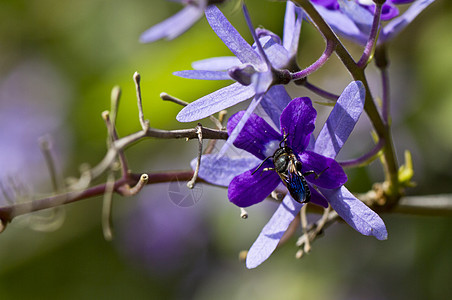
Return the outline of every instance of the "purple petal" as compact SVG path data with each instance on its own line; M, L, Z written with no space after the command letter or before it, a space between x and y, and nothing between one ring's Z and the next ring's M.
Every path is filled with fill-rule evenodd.
M283 111L280 118L281 130L281 134L288 134L287 144L296 152L300 153L305 150L309 142L310 135L314 129L317 112L312 106L311 100L308 97L294 98Z
M208 80L231 80L231 78L228 74L227 72L221 71L215 71L195 70L186 70L182 71L177 71L172 74L183 78L191 79Z
M406 4L414 2L414 0L392 0L390 1L394 4Z
M311 199L311 203L327 208L329 204L326 198L314 188L311 185L310 187Z
M140 42L145 43L149 43L164 38L171 40L178 36L184 32L192 26L196 21L200 19L203 14L203 9L197 6L193 5L188 5L177 13L167 19L145 31L140 37Z
M180 111L176 118L180 122L189 122L202 119L250 98L254 95L254 89L250 86L243 86L238 83L233 84L216 91L197 100L196 100L185 107Z
M317 179L315 174L308 175L306 178L309 182L317 186L324 188L330 189L334 189L338 188L342 185L347 181L347 176L340 165L333 159L321 155L314 152L309 151L305 151L299 155L300 160L302 163L302 172L313 171L320 175Z
M233 79L243 85L249 86L252 82L252 76L258 71L250 64L241 64L233 67L228 70L228 75Z
M244 113L242 117L235 126L235 128L230 133L228 138L218 154L220 156L224 155L233 145L233 141L234 142L248 120L254 111L260 103L263 98L261 94L260 96L256 95L251 102L247 109ZM252 85L251 88L253 87Z
M288 50L290 58L295 57L297 53L302 22L303 16L304 15L301 8L297 7L293 2L287 1L285 16L284 25L283 40L283 44L284 48Z
M280 127L280 117L284 108L287 106L292 99L291 99L283 85L277 85L271 87L265 94L261 103L261 105L264 110L278 128Z
M254 155L262 160L273 153L269 154L266 146L267 146L270 141L275 140L279 141L282 139L281 135L277 132L262 118L255 114L251 114L251 115L233 143L238 148L243 149ZM246 111L240 111L229 118L227 126L229 135L231 134L244 115Z
M264 94L270 87L273 82L273 71L269 70L264 72L259 72L252 75L251 80L252 78L252 84L254 87L256 95L256 97L258 97L257 95L263 96Z
M388 235L384 222L379 216L366 205L352 194L343 186L339 189L334 190L324 189L320 189L321 191L329 201L332 207L349 225L362 234L368 236L372 235L381 240L387 239Z
M271 64L274 68L281 69L287 67L291 58L288 51L280 44L275 41L274 39L269 36L267 36L260 39L261 44Z
M386 3L382 5L381 20L383 21L387 21L392 19L399 15L399 11L398 8L391 4Z
M263 62L259 55L255 52L251 46L246 42L238 32L230 23L227 19L215 5L211 5L206 8L205 12L207 20L212 28L218 36L225 44L237 57L243 63L250 63L258 66L263 64Z
M272 167L273 165L270 161L266 161L257 172L253 173L257 169L258 165L243 173L233 178L228 188L228 197L231 202L240 207L247 207L263 201L282 181L275 171L263 171L264 168Z
M338 2L340 6L340 10L352 20L361 27L361 32L364 28L365 32L369 32L371 26L374 18L372 13L367 9L360 5L354 1L349 1L339 0Z
M383 43L390 39L391 39L401 31L410 23L416 18L416 16L432 3L435 1L433 0L418 0L413 3L402 15L394 19L387 24L382 30L380 34L379 42Z
M335 32L340 33L348 37L354 37L358 38L362 35L361 31L355 23L349 17L338 10L329 10L324 7L320 5L314 5L315 7L328 24L332 27ZM363 38L366 39L366 37Z
M262 161L251 155L244 157L235 157L231 158L226 156L220 157L213 154L202 155L201 163L198 176L211 184L222 186L228 186L234 177L245 172L259 164ZM195 169L197 162L197 157L190 162L193 171Z
M345 88L329 116L324 126L320 132L315 143L314 152L321 154L326 157L335 158L342 147L348 138L360 116L363 110L365 98L365 89L361 81L353 81Z
M214 71L221 71L228 70L228 69L241 64L240 60L236 57L234 56L226 56L222 57L215 57L193 62L192 65L193 69L199 70Z
M269 221L262 230L258 237L248 252L246 260L246 265L248 269L255 268L265 261L273 252L276 248L281 238L286 231L290 224L299 212L303 204L297 202L287 195L277 209Z

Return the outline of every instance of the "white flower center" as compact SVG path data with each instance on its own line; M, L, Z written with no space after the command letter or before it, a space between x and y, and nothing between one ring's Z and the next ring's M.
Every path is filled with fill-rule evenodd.
M263 154L267 157L272 156L279 147L280 141L275 140L271 140L265 145L265 149Z
M357 2L363 5L371 5L375 3L371 0L357 0Z

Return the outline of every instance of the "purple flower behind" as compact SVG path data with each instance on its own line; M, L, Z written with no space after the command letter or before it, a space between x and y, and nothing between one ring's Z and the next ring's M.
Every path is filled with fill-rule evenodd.
M209 6L205 11L208 22L218 36L236 57L216 57L193 63L194 70L179 71L173 74L186 78L208 80L220 80L233 79L237 82L194 101L181 110L177 117L179 122L189 122L201 119L246 100L254 97L255 101L250 105L255 107L261 100L266 101L264 94L280 83L274 74L275 70L293 67L297 50L302 18L301 10L289 1L287 5L284 29L284 37L282 42L275 34L263 29L251 30L256 42L254 46L249 45L215 5ZM246 19L250 25L249 16L244 8Z
M375 6L372 1L357 0L353 1L339 0L311 0L321 15L337 34L341 35L363 45L367 42L372 25ZM379 34L378 43L384 43L395 37L401 31L413 21L413 19L435 0L387 0L382 8L381 21L389 21L381 30ZM407 4L412 3L411 5L403 14L399 15L399 11L396 5L401 4Z
M178 2L179 2L185 5L183 9L174 15L165 20L160 23L155 25L144 32L140 37L140 41L143 43L150 43L164 38L170 40L176 38L190 28L197 21L202 17L207 6L212 5L212 4L224 2L226 0L199 0L195 1L185 0L172 0Z
M7 190L10 184L8 178L12 178L17 184L26 183L27 188L39 183L46 188L42 181L50 181L45 175L47 171L44 158L39 147L39 138L47 135L51 135L52 144L57 151L53 154L66 152L66 148L71 139L68 131L63 122L67 113L67 101L70 97L70 87L60 72L47 62L40 60L26 60L14 67L10 73L0 79L0 139L1 143L0 152L0 188ZM3 194L0 189L0 205L5 205ZM57 163L62 163L64 159L58 154ZM12 200L14 200L14 192L7 193ZM60 170L60 164L56 166Z
M208 234L199 209L177 207L168 200L168 185L158 185L149 190L144 190L137 200L137 204L121 223L118 242L119 250L134 263L159 276L173 275L185 268L192 267L197 258L201 258L208 243Z

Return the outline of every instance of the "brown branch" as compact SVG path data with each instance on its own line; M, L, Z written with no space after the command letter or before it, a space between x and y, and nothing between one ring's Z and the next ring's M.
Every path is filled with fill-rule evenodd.
M31 201L22 203L17 203L8 206L0 207L0 220L3 225L0 224L1 227L12 221L17 216L41 210L75 202L94 197L104 195L107 189L107 183L103 183L86 189L82 191L73 191ZM193 171L176 171L161 173L152 173L146 174L148 178L147 184L177 181L187 181L191 179L193 175ZM125 185L136 186L143 174L135 174L131 173L127 178L121 178L115 181L113 187L114 192L120 193L124 190L121 188ZM198 179L199 182L205 182L201 179Z

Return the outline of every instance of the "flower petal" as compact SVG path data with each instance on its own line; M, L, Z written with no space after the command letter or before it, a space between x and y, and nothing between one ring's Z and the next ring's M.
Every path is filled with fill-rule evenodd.
M233 84L225 87L203 97L189 104L180 111L176 118L180 122L189 122L199 120L209 116L213 114L250 98L255 94L253 86L243 86L238 83Z
M340 10L352 20L359 26L361 30L367 33L369 32L373 22L373 14L367 9L362 6L358 3L354 1L337 0L340 6Z
M273 153L269 154L266 147L269 142L273 140L279 141L282 139L281 135L277 132L261 117L255 114L251 114L251 115L233 143L238 148L243 149L262 160ZM240 111L229 118L227 126L229 135L231 134L245 113L245 111Z
M303 204L297 202L287 195L277 209L269 221L262 230L255 242L253 244L248 252L246 260L246 265L248 269L255 268L265 261L275 250L281 238L286 231L290 224L299 212Z
M155 25L144 32L140 37L140 42L145 43L149 43L164 38L171 40L178 36L184 32L192 26L196 21L200 19L203 14L203 9L195 5L188 5L180 11L174 15L163 21Z
M382 30L380 34L379 42L383 43L391 39L401 31L416 18L416 16L432 3L435 1L433 0L418 0L413 3L402 15L394 19L387 24Z
M273 74L271 70L268 71L260 72L253 74L251 78L252 84L254 87L256 95L257 98L259 94L262 97L265 93L270 87L273 81Z
M278 128L280 127L280 117L284 108L290 103L291 99L283 85L277 85L271 87L264 96L261 105L264 110Z
M314 5L320 14L331 27L337 33L355 41L362 44L367 43L368 35L362 33L360 29L349 17L344 14L339 10L330 10L320 5Z
M326 189L320 189L322 193L326 196L334 210L352 227L363 235L371 236L369 235L375 236L378 240L383 240L387 239L388 235L385 225L382 219L364 203L358 199L343 186L339 189L332 190Z
M250 63L259 66L264 63L261 58L258 54L242 37L239 33L232 25L222 13L215 5L211 5L206 8L205 13L207 20L212 28L218 36L224 43L237 57L242 63Z
M327 200L321 193L317 191L314 187L310 186L311 199L311 203L315 204L322 207L327 208L329 204Z
M293 2L287 1L285 16L284 25L283 40L283 44L284 48L288 50L290 58L295 57L297 53L302 22L303 16L303 12L301 8L296 6Z
M228 189L228 197L231 202L240 207L247 207L263 201L281 182L281 180L275 171L264 171L262 170L273 166L272 162L266 161L256 173L258 165L247 171L233 178Z
M270 62L273 67L278 69L282 69L288 66L290 59L289 53L280 43L276 42L271 36L266 36L259 39L265 52Z
M312 106L311 100L308 97L294 98L283 111L280 118L281 130L282 134L288 134L287 143L295 152L300 153L305 150L309 142L309 138L314 129L317 112Z
M199 70L216 71L222 71L227 70L230 68L241 64L240 60L237 57L233 56L224 56L222 57L215 57L202 60L193 62L192 65L193 69Z
M365 98L365 89L361 81L353 81L346 87L342 93L319 134L315 143L314 152L321 154L326 157L335 158L342 147L348 138L360 116L363 110Z
M302 172L306 172L312 170L316 172L316 174L321 175L317 179L315 174L308 175L306 178L309 182L317 186L328 189L334 189L338 188L342 185L347 181L347 176L340 165L333 159L321 155L314 152L309 151L305 151L299 155L300 160L302 163Z
M177 71L172 74L179 77L190 79L209 80L231 80L231 78L226 71L217 71L195 70L185 70L183 71Z
M198 176L211 184L222 186L228 186L234 177L245 172L259 164L262 161L251 155L243 157L229 157L225 156L219 157L214 154L204 154L202 157ZM190 164L193 170L195 169L197 162L197 158L194 158Z

